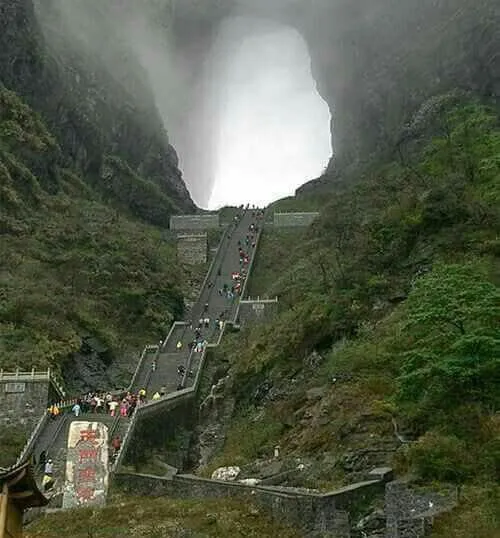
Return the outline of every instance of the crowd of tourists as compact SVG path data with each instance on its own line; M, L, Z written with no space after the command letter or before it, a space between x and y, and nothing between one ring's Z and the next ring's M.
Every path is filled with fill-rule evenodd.
M144 388L135 393L129 391L115 392L90 392L79 398L62 401L53 404L48 407L47 411L52 419L56 419L60 414L69 412L73 413L76 418L83 414L109 414L112 418L119 415L122 417L131 417L135 410L138 406L147 402L147 395ZM162 389L157 393L159 397L166 395L167 391L166 387L162 387ZM152 396L155 399L156 394Z

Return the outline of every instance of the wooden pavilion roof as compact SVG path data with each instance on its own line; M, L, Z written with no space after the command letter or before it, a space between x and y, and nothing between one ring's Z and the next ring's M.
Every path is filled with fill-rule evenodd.
M9 490L9 499L22 510L32 507L36 507L45 506L48 502L48 500L39 489L37 485L33 474L33 470L29 462L6 469L0 468L0 491L6 483Z

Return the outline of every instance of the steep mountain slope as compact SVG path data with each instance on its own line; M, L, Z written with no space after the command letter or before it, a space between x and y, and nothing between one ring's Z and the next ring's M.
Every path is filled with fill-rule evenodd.
M490 517L498 510L498 444L500 312L500 265L498 235L500 228L500 131L496 109L459 93L431 98L413 118L409 135L397 159L366 168L355 184L340 186L320 203L313 197L297 197L296 208L317 206L322 214L302 239L292 232L266 231L257 262L252 294L280 296L280 313L271 323L255 326L227 340L215 355L202 402L212 384L224 377L224 398L220 393L212 411L203 416L192 464L205 474L220 465L241 465L246 476L259 476L276 445L280 445L281 471L287 471L299 457L308 472L288 479L289 484L323 489L362 478L372 466L393 464L401 476L408 475L423 484L449 482L465 486L465 500L476 504L460 518L471 536L492 536L500 527L498 516ZM443 522L439 536L451 536L460 529L448 519L449 535ZM293 200L285 200L283 206L293 207Z
M162 239L159 230L119 211L102 201L97 193L73 169L65 167L65 160L56 140L36 114L13 93L0 87L0 202L2 210L0 218L1 242L0 271L2 284L0 310L2 365L4 369L59 366L62 359L80 347L80 337L86 334L96 334L113 350L142 346L147 337L158 338L165 333L172 318L181 313L183 306L181 287L189 273L181 276L176 269L175 250Z
M50 42L42 34L31 0L1 0L0 5L0 196L2 298L1 305L2 368L60 367L62 360L79 348L82 335L97 335L112 352L136 349L148 338L161 338L174 315L179 315L183 307L181 288L192 276L188 270L183 276L174 270L175 254L172 246L163 241L159 227L166 228L171 214L194 211L195 207L182 180L174 150L170 145L139 65L120 42L124 56L113 58L121 67L122 79L113 78L99 58L89 56L81 46L60 42L56 30ZM59 22L55 15L47 23L57 30Z
M172 212L193 211L194 207L177 167L177 157L167 138L144 74L125 43L115 43L106 49L110 51L101 57L89 53L76 38L71 41L66 34L60 33L62 24L57 11L46 13L44 21L45 35L41 29L31 0L3 0L0 4L0 65L1 81L6 88L18 93L42 116L59 143L62 155L109 204L132 213L147 221L165 226ZM113 77L106 66L113 61L122 77Z
M459 88L488 98L498 96L500 89L500 64L497 52L500 46L500 15L496 0L382 0L375 2L368 0L312 0L308 2L297 0L208 0L202 4L193 0L170 2L158 2L156 14L173 35L176 53L189 59L189 81L188 94L193 90L192 100L203 98L196 91L203 63L210 51L220 23L226 18L240 15L274 20L297 29L305 39L310 49L312 70L320 92L332 111L332 134L335 154L331 164L331 171L353 167L368 160L373 154L389 151L400 137L401 128L427 99L436 94ZM185 112L197 125L197 109L188 98ZM333 172L328 179L335 180Z

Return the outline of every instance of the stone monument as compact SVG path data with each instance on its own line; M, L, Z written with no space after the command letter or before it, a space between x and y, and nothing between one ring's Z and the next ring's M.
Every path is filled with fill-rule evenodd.
M71 424L68 436L66 470L66 480L64 488L63 505L64 509L82 506L96 505L101 506L105 504L109 480L108 467L108 428L99 422L76 421Z

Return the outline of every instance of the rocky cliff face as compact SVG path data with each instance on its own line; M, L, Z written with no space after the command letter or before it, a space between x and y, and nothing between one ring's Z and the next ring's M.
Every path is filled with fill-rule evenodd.
M85 179L111 203L155 224L166 225L171 213L194 210L194 205L181 177L176 154L169 142L144 74L139 63L123 41L117 44L109 35L112 45L100 57L93 51L81 46L77 37L60 31L63 24L58 10L51 9L53 2L46 3L42 14L36 15L36 7L31 0L1 0L0 5L0 82L23 97L44 119L57 137L64 156L82 175ZM112 73L106 68L111 61L118 68Z
M320 92L332 110L332 134L336 151L331 170L351 166L395 145L402 126L428 97L455 87L491 98L500 91L500 66L496 52L500 45L500 17L495 0L380 0L313 0L306 3L295 0L208 0L202 3L192 0L150 0L140 5L130 0L102 2L91 0L83 4L69 0L2 0L1 70L4 83L24 96L53 123L61 138L64 151L97 183L102 181L103 156L110 153L126 160L132 171L153 181L171 199L171 210L193 208L179 174L175 153L168 143L163 126L172 131L189 162L184 163L193 177L198 177L201 185L193 185L197 198L203 198L203 189L210 190L211 146L213 135L204 104L203 67L220 24L227 17L242 15L271 19L294 27L305 37L310 49L313 71ZM154 65L161 65L165 75L161 78ZM32 2L41 25L39 29Z
M206 20L205 28L214 26L224 17L239 14L270 18L295 27L305 38L310 48L313 71L320 92L332 110L332 131L338 164L354 163L390 146L398 139L401 126L429 96L456 88L489 97L498 95L500 88L500 63L496 52L500 46L500 15L496 0L379 0L313 0L309 2L294 0L270 0L265 2L252 0L212 0L211 7L197 8L195 2L187 0L176 7L174 27L181 48L197 40L197 33L188 31L195 21Z

